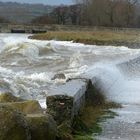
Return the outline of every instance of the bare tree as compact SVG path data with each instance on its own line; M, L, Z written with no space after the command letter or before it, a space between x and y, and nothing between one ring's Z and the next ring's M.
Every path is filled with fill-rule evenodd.
M65 6L63 5L55 8L51 14L40 17L33 21L34 22L41 22L46 24L48 23L54 24L52 23L60 24L87 25L102 26L106 26L129 27L133 27L139 24L140 24L140 15L137 15L136 12L136 6L138 2L138 0L75 0L77 4L69 6Z
M85 16L85 21L86 21L88 25L106 26L128 26L126 27L132 26L133 22L134 24L135 12L135 5L137 4L138 0L80 0L76 0L81 3L82 3L84 7L83 8L84 11L83 16Z
M127 26L131 25L131 23L132 25L135 17L135 5L137 4L138 0L126 0L126 16Z

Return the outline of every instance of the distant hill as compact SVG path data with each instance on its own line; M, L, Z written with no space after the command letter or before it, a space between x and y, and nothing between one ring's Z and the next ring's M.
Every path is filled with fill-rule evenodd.
M52 10L56 7L50 6L49 6L41 4L24 4L13 2L0 2L0 17L4 18L14 23L28 23L33 19L42 15L52 12Z

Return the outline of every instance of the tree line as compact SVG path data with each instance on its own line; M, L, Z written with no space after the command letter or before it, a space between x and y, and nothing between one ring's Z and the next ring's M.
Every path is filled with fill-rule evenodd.
M31 23L36 24L54 24L73 25L99 26L112 27L140 27L140 5L139 0L75 0L75 4L73 5L67 6L63 5L56 7L49 13L38 17L32 20ZM9 23L10 21L5 18L0 17L0 23Z
M82 0L83 11L82 16L84 19L82 20L86 22L84 23L88 25L103 26L112 26L123 27L127 27L136 26L139 18L137 13L138 13L137 7L138 3L138 0Z
M118 27L140 27L140 5L138 1L139 0L76 0L76 5L64 6L63 5L55 8L54 9L51 13L35 18L37 19L32 20L32 23L41 24L54 24L73 25L84 25L99 26Z

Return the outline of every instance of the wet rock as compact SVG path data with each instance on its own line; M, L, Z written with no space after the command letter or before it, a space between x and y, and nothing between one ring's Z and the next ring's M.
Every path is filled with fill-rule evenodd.
M17 97L13 96L10 92L5 92L7 93L0 93L0 103L13 102L18 102L23 101L23 100Z
M39 113L39 114L43 112L43 111L39 103L37 102L39 101L32 100L28 100L30 101L17 102L7 103L3 103L3 105L6 105L13 108L26 114L35 114Z
M29 128L25 119L24 115L17 111L13 109L8 106L6 106L0 105L0 140L30 140L31 138L29 131Z
M66 78L65 74L61 73L59 73L55 75L52 79L52 80L59 79L66 79Z
M57 127L55 122L51 116L47 114L43 115L41 114L38 114L34 115L28 115L27 118L28 123L30 126L31 136L32 138L30 139L35 140L55 140L56 138L57 131Z

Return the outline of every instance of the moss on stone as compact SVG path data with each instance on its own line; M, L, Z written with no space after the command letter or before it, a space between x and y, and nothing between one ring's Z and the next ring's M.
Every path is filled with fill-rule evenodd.
M19 112L8 106L6 106L0 105L0 140L30 140L31 138L29 131L29 129L27 123L23 114Z
M26 117L29 125L30 127L31 134L32 140L55 140L56 138L57 131L57 127L55 122L51 116L47 114L44 115L40 114L41 115L37 114L39 115L35 114L37 115L29 115Z
M6 105L11 107L26 114L35 114L39 113L39 114L43 112L41 107L39 103L37 102L39 101L32 100L28 100L30 101L16 102L9 103L5 103L2 105Z
M17 97L13 96L10 92L5 92L7 93L1 93L0 96L0 103L12 102L16 102L23 101L23 100Z
M96 106L90 105L86 105L85 107L82 111L79 116L76 117L73 123L73 132L74 140L93 140L94 136L93 134L100 134L102 131L102 129L100 125L102 121L103 122L107 120L105 119L114 118L116 115L117 117L117 114L111 111L110 112L110 108L117 108L121 106L112 102L111 103L107 102L104 102L103 104Z
M72 131L72 127L71 129L70 122L68 121L64 121L62 124L57 127L58 129L57 140L73 140Z
M71 121L72 117L72 112L73 102L73 98L69 96L65 95L55 95L51 96L48 96L47 99L47 112L53 116L58 125L59 125L64 122L68 120L71 122L72 120ZM61 118L60 116L61 114Z
M92 134L100 134L102 131L102 129L99 122L101 122L106 119L108 118L112 118L117 115L115 114L108 109L112 108L116 108L121 107L120 105L113 102L108 102L102 93L93 85L92 84L90 80L89 82L86 93L86 104L84 108L81 111L79 115L80 116L76 116L73 122L72 128L73 126L73 131L74 139L77 140L88 140L93 139L93 136L91 137Z
M84 136L76 135L74 136L74 140L93 140L93 138L91 136L87 135Z

